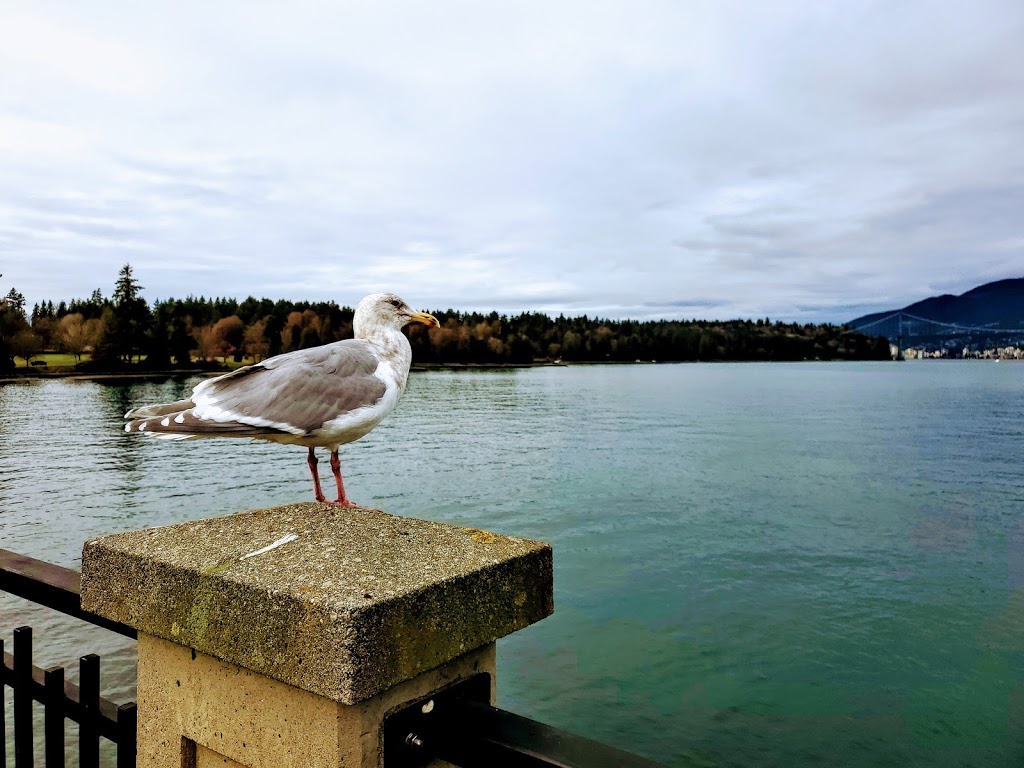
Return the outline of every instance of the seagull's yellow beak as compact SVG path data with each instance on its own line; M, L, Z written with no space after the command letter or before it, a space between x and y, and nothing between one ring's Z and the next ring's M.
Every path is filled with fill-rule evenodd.
M410 322L415 322L420 323L429 327L440 327L440 324L436 317L431 314L423 312L414 312L410 314Z

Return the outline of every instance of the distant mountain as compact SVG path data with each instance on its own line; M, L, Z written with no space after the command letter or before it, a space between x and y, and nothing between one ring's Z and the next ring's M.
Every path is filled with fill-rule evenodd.
M1024 328L1024 277L996 281L979 286L958 296L948 294L928 298L899 309L894 309L862 316L845 323L852 328L857 328L896 312L901 311L918 317L940 322L973 327L1012 328Z

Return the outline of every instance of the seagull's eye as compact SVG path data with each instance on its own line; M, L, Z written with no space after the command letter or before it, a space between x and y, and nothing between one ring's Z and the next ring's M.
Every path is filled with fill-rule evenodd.
M401 306L401 301L397 299L393 299L390 303L395 307L397 308Z

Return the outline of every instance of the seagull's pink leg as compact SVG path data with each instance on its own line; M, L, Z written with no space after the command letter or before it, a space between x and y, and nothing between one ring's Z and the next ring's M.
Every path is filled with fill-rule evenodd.
M338 451L334 449L331 453L330 464L335 477L338 491L338 499L332 503L351 508L360 508L358 505L348 500L345 493L341 471L341 466L340 457Z
M312 477L314 485L316 502L327 503L327 498L323 494L317 469L318 461L315 455L313 447L309 447L307 461Z

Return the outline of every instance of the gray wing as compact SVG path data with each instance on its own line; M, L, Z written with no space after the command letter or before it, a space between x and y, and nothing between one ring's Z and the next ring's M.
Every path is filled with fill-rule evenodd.
M193 389L194 415L203 420L303 434L313 431L332 419L359 408L374 406L387 390L384 381L374 374L380 361L365 340L350 339L320 347L288 353L201 383Z

